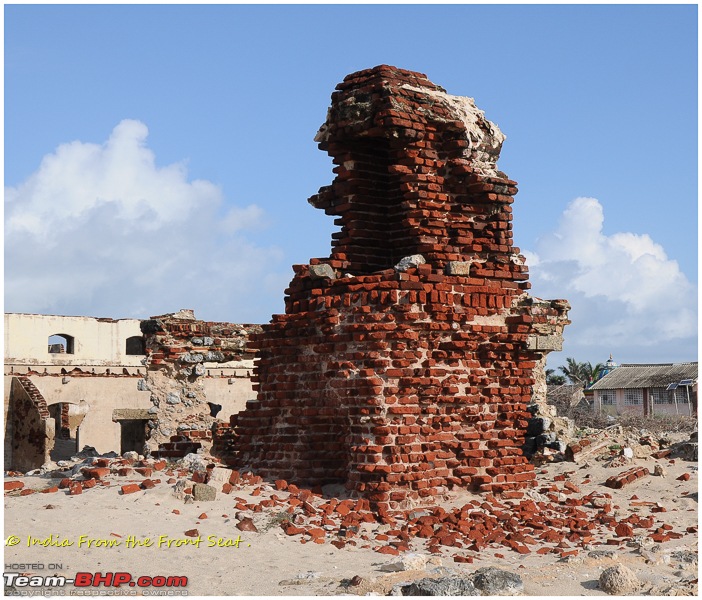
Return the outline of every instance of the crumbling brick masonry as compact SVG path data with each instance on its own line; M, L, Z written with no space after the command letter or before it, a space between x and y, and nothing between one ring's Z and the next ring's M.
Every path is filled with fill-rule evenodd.
M545 301L530 298L526 263L512 243L511 208L517 185L496 168L504 136L468 98L451 96L421 74L381 65L347 76L334 93L327 118L315 139L334 160L336 179L308 201L336 218L331 257L294 266L295 275L286 294L286 314L276 315L250 343L259 349L255 373L259 396L231 420L236 429L238 454L230 462L264 476L312 485L344 482L350 492L365 496L378 508L403 508L457 486L492 492L528 487L534 480L533 468L521 453L536 365L548 351L558 349L569 306L565 300Z
M185 309L175 313L157 316L140 323L145 341L147 372L141 386L151 392L151 407L148 412L149 444L152 448L152 455L167 458L182 457L201 448L208 451L212 444L212 428L222 407L216 402L225 403L225 394L208 394L206 383L218 380L234 383L233 377L240 378L245 392L248 387L248 373L245 365L254 355L247 345L249 334L261 331L259 326L196 320L193 311Z

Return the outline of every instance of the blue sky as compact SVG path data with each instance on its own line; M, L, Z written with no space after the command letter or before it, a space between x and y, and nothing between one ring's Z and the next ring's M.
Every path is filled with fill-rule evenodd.
M187 307L204 319L262 323L283 309L283 291L292 276L291 264L329 255L332 220L305 200L333 178L331 161L312 139L324 120L331 92L347 73L384 63L422 72L453 95L468 95L507 136L498 165L520 185L514 208L514 237L530 264L534 296L568 298L573 306L564 352L551 359L556 364L566 356L597 362L612 354L621 362L697 360L697 5L531 5L168 6L5 5L5 311L142 318Z

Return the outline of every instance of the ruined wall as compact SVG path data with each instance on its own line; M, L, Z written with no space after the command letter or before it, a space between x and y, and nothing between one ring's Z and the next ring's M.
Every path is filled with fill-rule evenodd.
M11 382L12 394L12 402L9 407L8 414L8 426L14 436L9 447L10 454L9 461L13 468L22 471L26 471L38 468L49 460L49 456L54 444L55 421L50 416L47 405L41 394L27 377L13 377ZM8 448L6 444L6 453Z
M341 230L333 236L331 257L294 266L295 276L286 292L286 314L276 316L250 343L259 349L254 378L258 386L258 399L247 404L247 410L233 417L237 452L230 463L265 476L316 485L344 481L351 492L365 495L379 507L397 507L428 500L455 485L489 492L525 487L535 478L521 450L534 380L532 371L567 323L567 301L538 301L529 296L525 259L512 244L511 206L517 185L496 168L503 135L468 98L451 97L420 74L385 66L348 75L332 96L332 105L315 141L334 159L336 179L309 201L334 217Z
M5 416L5 469L19 468L12 464L12 447L16 436L8 417L13 393L12 381L15 376L27 377L59 418L54 459L61 453L70 455L88 445L102 453L123 451L125 428L143 426L145 439L139 443L131 441L141 454L146 447L155 449L171 435L190 434L197 438L215 419L199 419L201 409L209 412L208 401L221 406L220 419L228 419L229 415L243 409L246 401L253 397L250 375L252 370L251 352L246 349L247 330L256 331L256 327L195 321L191 310L160 317L169 323L166 330L143 336L140 320L27 314L5 314L4 412ZM49 338L58 334L63 335L62 348L50 344ZM145 322L153 328L158 321L158 317ZM206 431L209 438L203 446L209 447L212 433ZM150 342L148 357L145 345L147 337ZM72 438L67 439L66 428L72 432ZM189 354L191 343L197 348Z
M147 360L147 372L141 387L150 393L151 436L148 444L155 453L159 448L163 457L181 456L192 448L188 441L195 442L208 451L212 444L211 428L215 422L228 419L230 415L243 409L246 402L254 396L250 379L253 363L253 352L247 345L249 334L260 331L258 326L196 320L192 310L182 310L178 312L154 317L142 322L141 328L145 337ZM209 402L221 407L214 417Z

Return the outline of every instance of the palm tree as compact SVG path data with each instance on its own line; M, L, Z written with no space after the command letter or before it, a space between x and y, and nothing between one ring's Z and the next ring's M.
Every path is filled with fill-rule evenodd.
M587 377L587 383L586 388L588 388L596 382L600 377L600 373L606 366L602 363L598 363L594 366L588 362L583 364L585 373Z
M546 377L546 381L548 385L563 385L567 382L565 376L556 374L554 369L546 369L545 372Z
M566 358L566 366L560 366L559 369L570 382L572 384L580 384L585 382L583 380L584 376L582 370L581 363L579 363L573 358Z
M598 363L594 366L589 362L578 363L574 358L566 358L566 365L558 368L568 380L573 384L579 384L587 388L593 384L598 378L600 373L604 367L603 363Z

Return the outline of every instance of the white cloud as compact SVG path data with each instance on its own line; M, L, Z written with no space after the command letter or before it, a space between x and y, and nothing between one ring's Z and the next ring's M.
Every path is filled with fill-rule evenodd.
M245 207L226 207L222 189L207 180L188 181L185 163L157 167L153 151L147 145L148 128L140 121L124 120L116 126L104 145L76 141L62 145L42 160L39 169L18 186L5 188L5 310L19 312L46 312L121 317L154 315L187 307L196 309L196 315L219 320L250 320L260 313L261 300L254 297L262 289L261 281L282 280L280 249L261 247L247 238L247 230L264 226L264 211L253 203ZM270 300L271 312L279 312L278 303L282 304L282 289ZM283 271L288 275L290 266L284 264Z
M556 230L538 240L534 251L526 253L530 267L534 294L543 297L566 297L572 304L571 318L573 322L566 330L565 354L581 360L604 360L610 352L615 352L620 360L627 362L646 360L661 362L692 359L696 356L697 314L697 289L680 270L677 261L668 258L663 247L653 241L649 235L625 232L608 235L603 234L604 212L602 205L595 198L577 198L566 208ZM579 352L587 356L575 356Z

